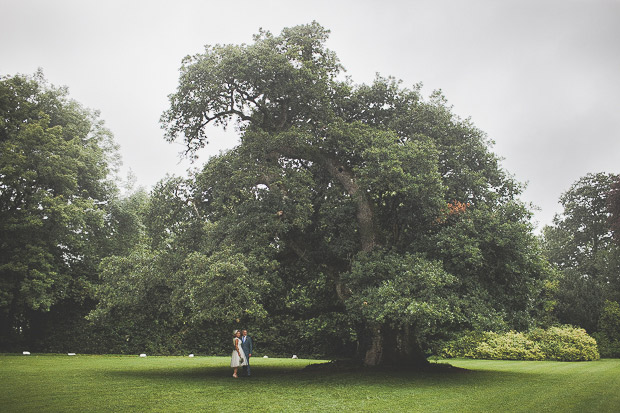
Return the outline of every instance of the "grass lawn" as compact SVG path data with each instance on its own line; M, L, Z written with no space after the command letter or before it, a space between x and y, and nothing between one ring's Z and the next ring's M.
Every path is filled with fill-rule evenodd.
M427 372L373 370L367 371L335 371L320 369L309 371L301 371L306 365L318 362L313 360L268 359L256 358L252 360L254 377L233 380L228 357L172 357L31 355L0 355L0 412L167 411L233 411L247 406L254 411L475 411L503 411L620 412L620 359L575 363L461 360L450 360L451 365L462 368Z

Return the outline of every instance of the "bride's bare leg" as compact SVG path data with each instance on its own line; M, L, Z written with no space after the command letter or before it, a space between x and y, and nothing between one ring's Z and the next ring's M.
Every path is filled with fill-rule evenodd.
M236 367L234 368L233 377L235 378L239 377L237 375L238 367Z

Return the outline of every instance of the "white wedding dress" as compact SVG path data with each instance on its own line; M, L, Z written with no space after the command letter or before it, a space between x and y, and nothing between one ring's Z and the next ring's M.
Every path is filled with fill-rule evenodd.
M233 349L231 357L231 362L230 366L234 368L234 367L245 366L248 364L247 359L241 347L241 344L240 339L235 337L233 340ZM241 358L243 358L243 362L241 364L239 355L237 352L235 348L235 344L237 344Z

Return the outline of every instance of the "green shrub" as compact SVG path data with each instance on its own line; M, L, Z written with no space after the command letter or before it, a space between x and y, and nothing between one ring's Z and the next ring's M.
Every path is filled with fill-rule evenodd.
M551 327L545 330L541 329L534 330L528 334L531 340L535 341L540 344L541 349L545 355L545 359L549 360L568 361L587 361L598 360L600 357L595 339L587 334L584 329L570 326L561 326L559 327Z
M495 336L479 344L476 348L473 353L474 358L485 359L510 360L545 360L545 355L541 350L539 344L530 340L527 336L522 333L512 331L502 334L495 334Z
M477 332L469 332L450 342L440 351L440 356L446 358L465 357L470 358L474 358L474 352L481 342L485 342L492 337L496 336L498 334L491 332L487 332L479 331Z
M569 361L587 361L599 359L599 355L596 340L587 334L584 329L566 326L548 328L547 330L537 329L527 333L523 333L512 331L506 333L480 332L469 333L450 343L442 350L441 356L448 358L457 357L464 357L482 359L513 360L546 360Z

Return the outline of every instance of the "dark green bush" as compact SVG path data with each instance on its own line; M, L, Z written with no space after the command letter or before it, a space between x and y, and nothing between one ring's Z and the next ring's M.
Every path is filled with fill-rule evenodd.
M545 329L536 329L528 333L523 333L512 331L505 333L483 332L469 333L450 343L442 351L441 356L448 358L455 357L464 357L482 359L522 360L590 361L599 359L599 355L596 340L587 334L584 329L567 326L561 326Z
M593 336L597 341L601 357L608 358L620 358L620 340L609 339L609 337L603 333L594 333Z
M496 333L490 332L478 331L476 332L469 332L452 341L448 342L446 346L440 351L440 357L451 358L461 357L474 358L474 353L479 344L488 340L497 335Z
M596 338L598 343L600 352L602 357L611 357L616 358L620 357L620 303L613 301L606 301L599 321L598 332L592 335Z

